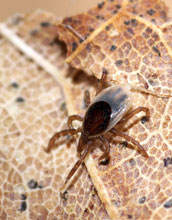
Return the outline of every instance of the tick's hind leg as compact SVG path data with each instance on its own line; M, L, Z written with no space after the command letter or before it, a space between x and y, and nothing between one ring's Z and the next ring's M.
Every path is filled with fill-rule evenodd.
M102 162L102 160L106 160L109 159L109 155L110 147L108 140L102 136L100 136L99 139L101 142L100 148L101 148L103 152L104 152L102 156L100 156L99 161L100 164Z
M54 146L57 139L58 139L63 136L69 135L73 135L79 133L81 131L80 127L79 129L75 130L77 129L69 129L63 130L54 134L52 138L50 139L47 149L44 150L48 153L49 153Z
M143 155L147 158L149 158L149 156L148 155L144 149L140 144L140 143L131 137L124 133L116 130L116 129L113 128L109 131L112 133L118 136L122 137L133 144L134 146L135 144L138 148L139 149L142 151Z
M76 162L74 166L71 170L66 178L65 182L62 188L61 187L61 191L63 191L67 183L70 179L75 173L80 166L81 164L84 160L89 152L89 147L90 149L89 144L86 144L84 151L80 156L79 160Z
M145 118L147 122L150 118L150 112L149 108L143 107L139 107L135 109L130 112L119 121L118 124L121 123L125 122L126 121L134 115L142 111L145 112L146 115Z

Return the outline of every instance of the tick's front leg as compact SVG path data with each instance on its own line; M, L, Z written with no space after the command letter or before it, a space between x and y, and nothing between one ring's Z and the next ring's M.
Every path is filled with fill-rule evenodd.
M75 130L77 129L69 129L63 130L54 134L52 138L50 139L47 149L44 150L48 153L49 153L54 146L57 139L59 139L61 137L68 135L73 135L79 133L81 131L80 127L79 129Z

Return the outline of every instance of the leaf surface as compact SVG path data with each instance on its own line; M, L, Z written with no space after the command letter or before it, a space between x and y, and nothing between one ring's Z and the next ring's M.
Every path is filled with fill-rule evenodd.
M50 137L57 131L66 128L68 113L65 93L71 93L69 84L69 80L64 81L64 76L72 72L69 65L65 63L63 47L57 40L56 35L50 28L48 33L46 27L57 20L54 16L42 11L38 11L28 16L24 17L19 14L13 17L0 27L2 35L0 41L0 116L1 120L0 127L0 162L1 166L0 177L0 219L45 219L49 220L56 219L109 219L106 211L98 196L96 191L85 167L79 169L76 177L73 181L73 185L65 194L65 198L61 199L59 190L63 183L67 174L77 159L76 148L77 143L75 139L67 138L60 140L59 147L48 154L43 150L47 147Z

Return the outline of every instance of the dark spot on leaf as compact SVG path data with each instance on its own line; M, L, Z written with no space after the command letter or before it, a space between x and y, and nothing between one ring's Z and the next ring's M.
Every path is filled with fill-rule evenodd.
M147 89L149 88L149 86L147 82L144 83L144 88Z
M145 116L144 115L141 119L141 123L144 124L148 121L148 118Z
M117 12L119 11L115 10L111 13L113 14L117 14Z
M94 28L89 28L89 32L93 32L94 30Z
M159 38L158 34L154 33L152 36L154 40L157 40L155 41L159 40Z
M114 45L112 45L110 49L110 51L112 51L116 50L117 47Z
M146 197L144 196L139 199L139 203L142 204L146 201Z
M38 186L37 180L36 182L34 179L31 179L27 184L30 189L36 189Z
M152 77L155 79L157 79L158 75L157 77L157 74L152 74Z
M22 103L26 100L22 97L18 97L16 100L16 102L21 103Z
M89 52L91 52L91 45L88 43L86 46L86 50Z
M121 7L121 5L117 4L116 7L118 9L122 8Z
M28 197L24 194L21 195L21 200L26 200L27 198Z
M22 201L20 207L19 211L23 212L24 211L27 209L27 205L26 201Z
M15 82L13 82L12 84L11 82L11 87L15 88L15 89L19 88L19 84Z
M88 208L87 208L83 211L86 213L88 213Z
M126 25L129 25L130 24L130 20L128 20L124 21L125 26Z
M73 42L72 45L72 51L75 51L77 47L78 46L76 42Z
M92 202L90 205L89 203L89 207L92 211L94 207L94 204Z
M105 2L100 2L102 3L98 3L98 5L97 5L100 10L103 6L104 6Z
M135 166L136 164L135 160L133 158L129 160L129 162L131 166Z
M108 25L106 27L107 32L109 29L110 31L110 27L112 26Z
M115 62L116 66L120 67L118 66L120 66L124 63L123 62L122 60L118 60Z
M165 22L167 19L167 13L164 11L160 11L160 16Z
M132 28L128 28L127 31L132 34L134 34L134 32Z
M138 21L135 19L131 19L131 24L134 28L135 27L138 25Z
M90 190L92 194L92 198L93 197L97 194L97 192L96 188L92 185L91 184ZM90 177L90 179L91 179L91 178Z
M148 82L149 84L153 86L157 86L159 84L158 81L157 81L153 79L149 79Z
M151 22L155 24L156 24L156 20L155 19L151 19Z
M36 29L34 29L30 31L30 35L34 37L34 36L38 35L39 31L39 30L35 28Z
M172 206L172 199L171 199L165 203L164 206L166 208L171 208Z
M60 107L61 112L62 111L66 110L66 102L63 102Z
M153 52L156 52L158 56L161 56L161 54L159 50L156 46L154 46L151 48L155 51Z
M49 27L50 25L51 24L47 21L44 21L39 24L43 27Z
M104 20L104 16L98 15L95 17L100 20Z
M150 10L147 10L147 15L148 13L151 17L155 12L156 11L152 9L148 9Z
M168 157L164 159L163 158L164 163L164 167L167 167L172 164L172 157Z
M150 34L151 32L152 34L152 29L149 27L147 27L146 30L146 32Z

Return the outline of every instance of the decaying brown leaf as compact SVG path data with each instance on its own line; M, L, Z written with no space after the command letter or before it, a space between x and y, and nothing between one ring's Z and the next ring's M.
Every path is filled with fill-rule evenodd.
M6 25L0 27L0 31L8 40L1 36L0 47L0 72L2 80L0 87L1 122L0 126L1 136L0 163L1 161L0 183L1 207L0 218L5 219L121 219L172 219L172 187L171 183L172 175L172 154L171 149L172 125L171 121L172 109L171 87L172 83L171 30L171 21L167 14L167 8L162 1L154 0L130 1L110 0L99 3L97 7L85 13L57 22L55 17L43 12L38 12L23 18L18 16L8 21ZM73 185L61 200L59 196L59 189L63 183L67 174L77 159L76 150L77 142L73 139L62 140L60 146L49 154L44 153L44 149L53 133L65 127L68 114L78 113L84 115L83 96L83 89L89 89L93 95L97 77L99 79L104 68L108 71L108 80L114 80L120 84L129 84L150 91L156 95L139 91L133 91L133 108L140 106L149 107L151 114L150 122L143 123L142 114L135 116L122 126L118 127L140 142L146 150L150 157L146 159L132 146L120 138L107 135L111 144L110 163L106 165L98 165L98 160L101 152L98 148L88 156L86 163L88 174L85 168L81 168L73 180ZM67 45L67 60L73 68L65 63L65 45L59 41L57 37ZM76 69L80 69L85 72L77 72ZM16 41L15 36L22 41ZM18 52L17 47L24 52ZM51 24L59 23L56 27ZM15 32L14 37L10 31ZM28 57L34 59L29 61ZM24 41L24 45L19 44Z

